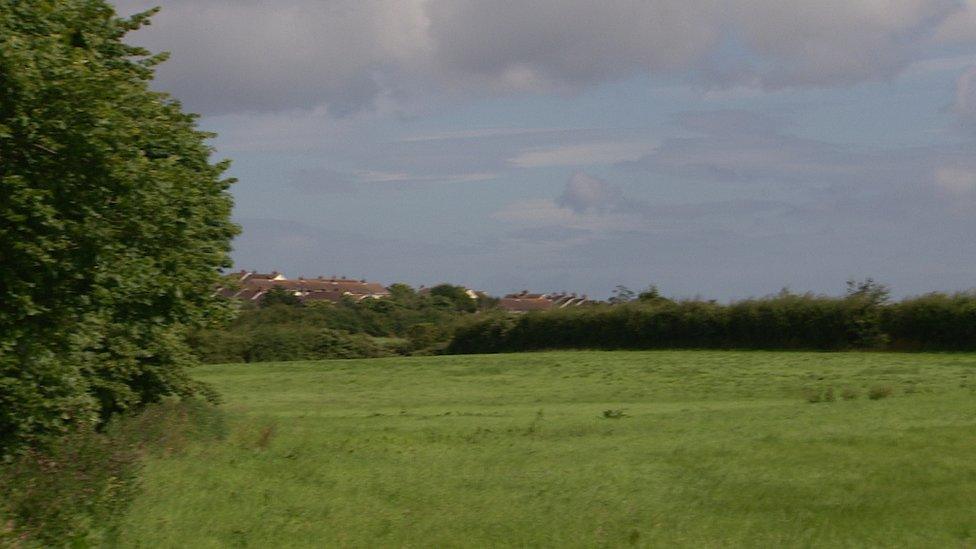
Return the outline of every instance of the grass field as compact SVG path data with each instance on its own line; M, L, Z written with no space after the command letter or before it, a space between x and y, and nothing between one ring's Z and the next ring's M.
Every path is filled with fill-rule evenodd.
M223 443L148 463L144 490L122 527L121 540L125 546L159 547L438 546L841 546L976 547L976 355L730 352L570 352L210 366L198 370L198 377L215 384L225 397L231 432ZM866 394L877 387L891 387L890 397L872 400ZM832 387L836 401L809 403L809 395L824 395Z

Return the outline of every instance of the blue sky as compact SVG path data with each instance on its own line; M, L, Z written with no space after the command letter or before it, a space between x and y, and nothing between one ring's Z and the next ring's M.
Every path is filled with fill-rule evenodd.
M417 285L451 281L498 294L516 290L573 291L605 298L617 283L638 289L656 283L667 295L731 299L772 293L782 288L839 294L848 278L870 276L892 285L896 295L976 288L976 1L937 0L881 1L657 0L479 2L472 0L306 0L254 1L124 0L116 5L124 15L158 3L164 9L131 41L172 54L155 83L201 114L201 127L217 132L217 157L231 158L237 221L244 231L235 243L236 267L310 276L335 274Z

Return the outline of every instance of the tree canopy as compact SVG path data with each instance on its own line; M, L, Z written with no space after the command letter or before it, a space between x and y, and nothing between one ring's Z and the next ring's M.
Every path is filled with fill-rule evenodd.
M227 162L211 162L210 134L197 130L195 115L184 113L178 101L149 87L156 66L166 58L123 43L124 35L148 23L152 10L124 20L104 0L0 0L0 455L22 443L81 424L97 423L112 414L172 395L190 396L203 389L189 379L184 368L194 362L184 343L185 328L205 323L221 310L212 290L220 269L229 265L230 240L238 229L229 221L232 201L227 189L233 180L223 177Z

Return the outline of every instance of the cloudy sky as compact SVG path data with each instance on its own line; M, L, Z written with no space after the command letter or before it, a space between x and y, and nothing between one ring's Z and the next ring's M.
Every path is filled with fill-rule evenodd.
M418 285L449 281L500 293L517 290L574 291L605 298L617 283L639 289L655 282L667 295L727 299L772 293L785 286L798 291L841 293L846 279L871 276L892 285L897 295L976 288L976 0L133 0L118 1L123 16L157 4L163 10L129 41L173 55L160 69L156 85L202 115L201 127L218 132L217 155L233 160L237 221L244 227L233 256L239 268L283 271L291 276L333 274Z

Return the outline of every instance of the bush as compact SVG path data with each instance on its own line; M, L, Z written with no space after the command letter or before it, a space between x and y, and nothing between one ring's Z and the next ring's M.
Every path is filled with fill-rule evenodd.
M434 323L419 323L407 329L406 336L410 343L412 351L418 351L431 348L443 339L442 331Z
M270 360L349 358L440 352L452 335L455 322L472 314L470 305L486 306L487 300L474 301L458 287L442 285L427 293L416 292L404 283L390 286L391 296L382 299L344 300L338 303L323 301L310 301L300 305L277 302L258 307L240 303L238 317L216 329L199 330L190 336L191 347L204 362L216 363ZM443 293L448 292L460 305Z
M138 476L144 454L181 452L190 442L222 438L225 432L222 414L218 409L202 401L189 400L181 402L169 401L148 407L140 414L112 421L103 433L84 427L52 440L44 447L25 449L0 467L0 546L38 545L83 547L110 544L115 527L138 490Z
M391 352L368 336L346 333L341 331L290 324L257 327L237 331L225 330L213 330L196 333L194 337L194 346L202 361L209 363L309 360L344 358L364 358L386 356Z

